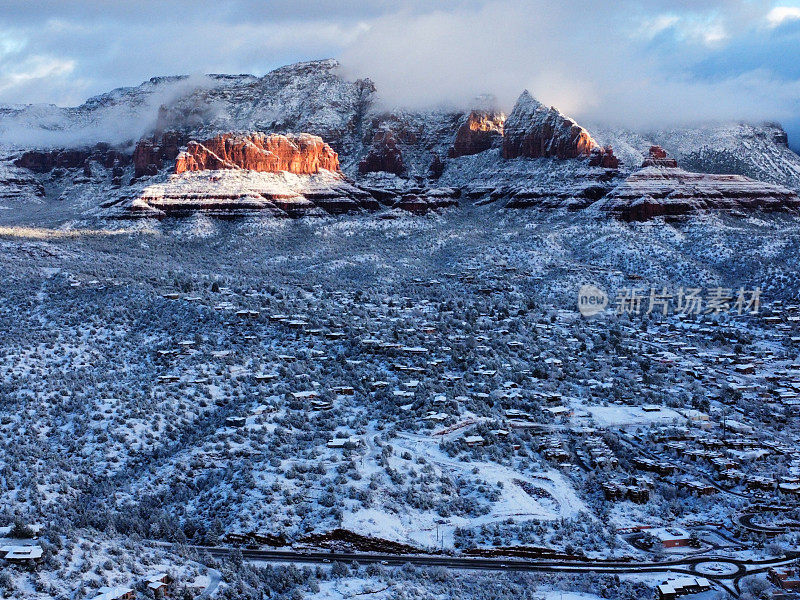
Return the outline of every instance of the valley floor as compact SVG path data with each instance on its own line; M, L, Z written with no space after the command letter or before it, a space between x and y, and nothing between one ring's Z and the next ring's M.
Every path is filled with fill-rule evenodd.
M296 548L355 548L367 537L421 551L481 552L519 548L565 555L649 560L674 554L724 552L740 557L777 556L797 542L793 529L765 543L735 525L735 518L752 503L767 501L794 507L791 484L800 474L794 405L800 379L798 362L799 220L780 216L706 216L682 222L629 225L566 212L506 211L466 204L439 214L384 220L363 216L317 219L220 221L198 216L181 220L118 222L103 229L0 227L0 395L0 523L38 524L46 560L29 568L0 565L0 591L8 598L92 598L103 585L134 585L153 570L169 571L176 587L192 595L220 569L222 597L247 597L265 586L287 597L339 598L367 594L377 598L434 597L455 593L468 598L490 578L444 571L342 566L254 569L239 560L219 561L151 545L155 543L210 545L241 542ZM613 299L625 290L692 288L761 289L760 313L740 316L731 310L695 318L614 312ZM594 598L608 582L601 578L506 574L497 580L508 597ZM577 313L577 290L588 282L607 292L613 306L592 320ZM662 549L645 532L681 528L698 546ZM660 581L616 583L621 597L639 597ZM363 537L349 542L324 537L337 529ZM621 486L623 497L609 497L608 486Z

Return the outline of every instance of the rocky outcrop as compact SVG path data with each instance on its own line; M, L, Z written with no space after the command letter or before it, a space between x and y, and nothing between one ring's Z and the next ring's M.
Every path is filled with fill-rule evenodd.
M642 163L642 167L651 167L674 168L678 168L677 160L668 156L666 151L660 146L654 145L650 147L648 155Z
M566 159L589 157L591 153L598 145L586 130L561 113L554 107L548 108L536 100L526 90L519 98L505 123L502 156L508 160L519 157L536 158L548 157Z
M460 192L457 188L436 188L414 187L369 189L354 185L336 173L324 171L311 175L298 175L287 172L271 173L240 169L207 170L171 175L168 180L147 186L131 204L124 208L120 216L129 218L146 217L180 217L198 213L227 218L258 215L291 218L332 215L357 212L374 212L385 210L380 214L390 217L398 216L402 211L421 214L458 204Z
M590 154L588 165L609 169L618 169L620 166L620 159L614 155L613 148L609 145L606 146L593 148Z
M375 133L372 141L372 145L367 155L359 162L359 173L364 174L374 172L385 172L392 173L399 176L405 172L402 153L398 145L397 138L391 130L382 130Z
M232 133L221 134L202 142L190 141L186 150L178 155L175 165L175 174L193 171L236 169L270 173L287 172L295 174L314 174L324 170L334 172L339 172L338 154L319 137L305 133L281 135L251 132L238 134Z
M468 116L465 122L458 128L453 145L449 150L448 157L453 158L480 153L491 148L502 140L504 126L506 119L506 115L498 111L473 110Z
M433 154L433 157L428 169L428 176L433 179L439 179L442 175L446 166L444 162L438 154Z
M178 132L169 131L152 137L140 140L135 147L132 158L134 166L134 177L152 176L158 173L164 166L169 164L176 159L182 146L186 144L186 138Z
M108 169L112 169L116 166L124 166L130 163L131 157L105 143L99 143L90 148L39 150L26 151L20 157L14 161L14 165L39 174L49 173L55 169L84 169L88 162L93 161L98 163Z
M45 196L45 192L44 188L34 175L27 170L16 166L3 160L0 164L0 208L5 208L8 206L3 201L12 201L26 203L39 203Z
M401 195L392 206L415 214L423 214L440 209L458 205L458 199L460 196L460 189L445 187L443 188L431 188L427 189L411 190Z
M641 170L635 172L594 206L625 221L641 221L660 216L672 217L711 210L774 211L796 211L800 206L800 199L795 192L783 187L756 181L740 175L694 173L678 168L675 160L669 157L661 147L653 146Z
M129 217L149 217L184 216L200 212L211 215L225 217L245 216L258 213L279 217L318 216L379 209L380 205L371 194L347 182L337 173L325 171L312 175L303 174L299 175L284 171L276 173L241 169L222 169L187 172L172 176L166 181L147 186L123 215Z

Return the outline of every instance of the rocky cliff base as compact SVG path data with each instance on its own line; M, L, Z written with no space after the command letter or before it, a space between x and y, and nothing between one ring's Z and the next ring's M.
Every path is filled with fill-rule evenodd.
M456 204L457 191L450 189L369 189L352 184L338 173L322 170L313 175L285 172L272 173L238 169L240 170L211 170L181 173L170 176L167 180L147 186L131 204L122 207L119 217L180 217L198 212L220 217L236 217L256 215L289 218L332 215L360 212L379 213L386 216L396 216L392 209L418 214Z
M627 221L641 221L660 216L673 217L710 210L775 211L797 211L800 206L800 199L796 193L784 187L757 181L741 175L693 173L679 168L676 161L658 146L653 146L641 169L629 176L596 204L596 208Z

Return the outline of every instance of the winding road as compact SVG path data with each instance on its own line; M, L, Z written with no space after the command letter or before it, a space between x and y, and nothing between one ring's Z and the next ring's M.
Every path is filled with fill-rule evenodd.
M461 570L527 571L561 573L585 573L632 574L653 573L676 574L701 576L715 583L737 598L739 589L739 582L743 577L766 572L771 568L794 563L798 557L792 556L763 560L746 560L713 554L709 555L685 557L657 562L631 562L608 560L577 560L573 561L508 558L492 558L415 554L386 554L357 552L249 549L244 548L192 546L194 550L220 558L227 557L236 550L240 550L244 559L254 561L300 563L329 563L334 561L363 564L376 563L395 566L410 564L417 566L437 566Z

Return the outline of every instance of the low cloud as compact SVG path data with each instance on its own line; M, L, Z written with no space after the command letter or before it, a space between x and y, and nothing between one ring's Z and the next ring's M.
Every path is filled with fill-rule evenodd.
M574 0L562 3L540 0L466 0L431 4L420 0L355 0L350 2L287 0L265 3L255 0L234 0L221 4L179 0L167 5L153 0L121 1L111 6L99 0L75 2L8 0L0 26L0 103L51 102L62 106L77 105L90 96L124 85L135 85L155 75L208 72L261 74L282 64L331 56L341 59L346 75L373 78L385 107L426 108L441 105L467 107L476 96L492 93L507 111L523 89L579 120L644 129L728 120L782 120L796 140L800 131L800 63L792 59L800 50L800 2L785 0L778 6L771 0ZM135 134L143 119L132 118L129 132L117 127L117 134Z
M533 0L524 2L496 1L468 10L413 14L402 12L380 18L343 53L343 61L355 74L372 76L386 104L422 107L437 103L462 105L483 92L494 92L503 108L509 109L524 87L542 100L577 118L642 128L688 124L704 121L792 119L797 113L800 81L785 78L781 71L784 58L778 54L746 71L718 73L702 69L703 61L735 53L741 37L758 35L760 43L768 45L770 33L765 31L771 14L763 3L740 2L662 3L576 1L562 4Z

